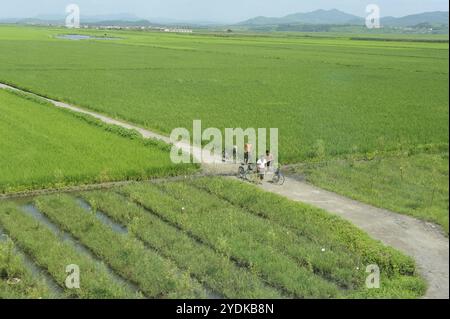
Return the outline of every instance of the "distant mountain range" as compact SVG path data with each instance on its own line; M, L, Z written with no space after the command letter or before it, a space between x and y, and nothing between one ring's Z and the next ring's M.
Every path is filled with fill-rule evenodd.
M365 24L365 18L343 12L336 9L330 10L317 10L312 12L291 14L283 17L265 17L261 16L244 21L236 24L242 26L260 26L275 25L298 24L323 25L361 25ZM420 24L439 25L448 25L449 17L449 13L447 12L435 11L437 12L429 12L418 14L410 15L398 18L394 17L385 17L381 18L381 25L389 27L407 27Z
M360 24L364 22L363 18L353 15L334 9L332 10L317 10L312 12L306 13L297 13L278 18L276 17L267 17L261 16L238 23L238 25L268 25L291 24L297 24L301 23L306 24Z
M270 26L277 26L281 28L300 26L304 28L308 28L308 26L322 26L326 28L333 25L338 26L343 26L347 25L356 26L363 26L365 23L365 18L343 12L336 9L330 10L317 10L312 12L291 14L283 17L266 17L260 16L238 23L232 26L253 29ZM81 15L81 23L84 24L103 26L109 25L120 26L150 26L171 25L210 26L223 26L228 24L209 21L194 21L159 18L143 19L133 14L125 13L120 14L102 15ZM381 18L381 24L385 27L410 27L419 25L430 26L445 26L448 30L449 18L449 12L436 11L417 14L400 17L385 17ZM0 19L0 23L23 24L63 25L65 22L65 15L39 15L31 18L5 19Z
M80 23L85 24L103 26L109 25L120 26L147 26L170 25L191 25L195 26L222 25L224 24L210 21L194 20L190 21L166 18L156 18L144 19L133 14L125 13L121 14L101 15L81 15ZM65 15L50 15L39 15L29 18L14 18L0 19L0 23L17 24L32 24L55 25L63 25L65 22Z
M449 12L435 11L437 12L429 12L418 14L410 15L403 17L399 18L391 17L385 17L381 19L381 24L388 26L395 26L399 27L404 26L413 26L421 24L440 25L447 25L448 27L449 21Z
M142 19L133 14L122 13L124 14L100 15L93 15L89 16L85 15L81 15L81 23L86 24L92 24L112 22L119 23L125 23L125 24L145 21L149 24L151 23L146 20ZM65 16L53 14L54 15L38 15L34 17L30 18L14 18L4 19L0 20L1 23L33 24L55 24L57 25L65 23Z

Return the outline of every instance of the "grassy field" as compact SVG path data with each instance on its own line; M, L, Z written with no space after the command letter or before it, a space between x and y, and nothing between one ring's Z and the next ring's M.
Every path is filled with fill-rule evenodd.
M37 188L49 188L86 183L133 179L139 179L185 172L189 168L185 166L176 166L170 161L168 149L156 143L145 142L137 137L135 133L104 125L89 118L58 109L51 105L16 93L0 90L0 136L0 193L30 190Z
M421 144L448 143L448 43L431 43L364 41L355 41L342 37L309 37L185 35L139 32L108 32L109 36L121 38L110 41L73 41L54 38L67 30L34 28L0 27L0 80L42 94L134 122L151 129L168 134L175 127L192 128L192 119L201 119L205 127L275 127L280 129L281 161L292 163L316 156L316 146L322 143L326 153L332 155L356 152L363 153L378 149L381 143L389 149ZM87 31L99 35L105 32Z
M32 258L41 269L50 275L63 291L60 297L108 298L193 298L198 297L261 298L414 298L423 295L425 288L423 281L417 276L414 262L408 257L373 240L346 221L317 209L257 190L252 186L224 178L203 178L174 182L141 183L118 188L105 192L99 191L68 195L52 195L28 200L39 213L29 214L22 203L0 202L0 226L19 248ZM65 267L66 263L83 265L81 275L83 281L79 290L71 290L64 287ZM381 271L381 289L369 289L365 288L366 266L377 263ZM67 242L65 233L69 234L82 246L92 252L93 257L76 248L73 242ZM116 276L135 287L137 291L130 290L128 285L117 283ZM29 278L30 294L40 287ZM7 286L0 285L0 294L8 295ZM9 268L3 266L6 254L1 254L0 267ZM96 281L90 278L103 278Z
M393 211L409 215L441 225L448 234L449 227L449 162L448 149L437 153L402 154L376 157L370 160L337 160L325 162L321 164L302 165L295 168L293 173L305 176L307 181L324 188L364 202L389 209Z

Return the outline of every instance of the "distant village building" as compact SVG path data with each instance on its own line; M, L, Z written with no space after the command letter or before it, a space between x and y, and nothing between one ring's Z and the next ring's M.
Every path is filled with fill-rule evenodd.
M185 27L176 27L174 28L164 28L163 30L164 32L179 33L193 33L193 30L189 28Z

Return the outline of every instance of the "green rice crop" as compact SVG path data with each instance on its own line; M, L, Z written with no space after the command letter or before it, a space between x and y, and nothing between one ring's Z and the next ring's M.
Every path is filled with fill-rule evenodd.
M229 179L217 178L204 178L193 180L192 184L255 215L260 216L294 231L301 236L305 236L318 245L327 245L335 249L344 249L358 255L362 264L377 264L385 273L392 275L398 272L405 275L413 274L415 267L413 260L384 245L372 239L349 223L339 217L305 204L301 204L287 200L279 195L268 193L243 183Z
M120 284L114 282L112 277L108 274L106 269L103 265L98 264L88 257L78 252L69 244L64 242L44 225L26 214L13 204L6 204L2 203L0 206L0 225L6 230L10 237L44 269L48 272L63 289L66 297L74 297L90 299L109 298L133 298L137 297L134 293L128 290ZM80 289L70 289L66 288L65 282L68 275L66 272L66 266L74 264L78 265L80 270Z
M370 238L348 222L321 210L274 195L265 193L254 186L227 178L189 178L181 181L136 183L107 191L81 192L77 196L86 200L91 209L82 206L80 200L68 195L55 195L38 197L34 201L38 209L62 230L70 234L117 274L139 288L144 296L155 298L191 298L202 297L255 298L417 298L425 293L426 286L417 273L416 266L411 258ZM66 294L83 298L125 297L138 297L119 285L89 259L73 251L73 247L45 226L8 201L0 205L0 226L8 233L18 246L61 285L65 273L62 265L69 263L82 263L81 269L93 269L92 277L82 279L85 290L77 293L71 291ZM381 289L366 289L366 265L379 265L381 278ZM122 234L109 223L114 222L128 230ZM90 281L94 277L104 278L98 281ZM101 213L109 217L110 221L105 220Z
M23 259L15 251L15 244L10 240L4 242L0 242L0 299L35 299L50 298L52 295L45 283L42 279L34 278L29 270L25 265Z
M151 185L140 184L120 188L122 192L155 214L222 253L244 264L270 283L298 297L355 297L360 296L383 297L412 297L421 295L425 288L422 280L417 277L414 262L408 257L371 239L349 223L308 206L291 202L278 196L268 196L266 201L261 201L261 206L245 206L219 196L195 189L189 182L176 182ZM262 199L261 191L251 186L218 178L216 179L204 179L193 183L199 187L226 188L230 191L225 196L234 191L238 193L250 203L256 203ZM365 266L371 264L379 264L387 288L382 292L365 290L363 274ZM264 207L261 213L257 213L257 207Z
M325 244L321 246L306 238L293 233L283 227L269 222L254 215L245 213L246 211L229 204L220 199L201 190L196 189L187 183L165 183L162 189L176 198L181 198L184 205L191 207L197 212L198 211L200 218L204 218L204 214L214 210L218 217L228 219L229 223L222 223L220 226L223 233L233 233L250 234L256 241L265 246L281 252L297 261L299 265L308 269L314 273L326 278L347 289L351 289L361 281L361 273L355 270L360 267L359 261L349 254L342 250L329 249L329 244ZM194 214L191 214L192 223L196 223ZM203 198L204 200L200 202L197 198Z
M187 166L175 166L170 160L169 153L166 146L162 146L155 142L141 140L136 133L103 124L88 117L57 109L48 103L21 94L0 90L0 193L30 190L38 188L47 188L81 184L133 179L145 179L155 176L178 174L190 170Z
M82 195L94 209L98 209L107 214L115 221L125 226L142 241L156 249L161 254L175 261L180 268L188 270L195 278L226 298L281 298L281 294L276 290L267 286L258 276L235 265L225 256L217 253L210 248L197 242L187 234L170 225L133 203L126 201L124 197L112 192L98 192L83 193Z
M449 138L448 69L448 36L436 37L447 41L425 42L426 35L402 35L402 39L395 39L393 35L369 35L372 41L354 41L360 36L331 33L308 36L290 33L256 35L240 34L221 36L214 34L179 35L152 32L108 31L108 36L121 38L113 41L74 41L55 38L70 31L64 29L0 26L0 81L34 92L128 121L167 135L176 127L191 128L193 119L201 119L204 127L278 128L281 163L297 163L315 159L328 160L343 156L420 148L424 145L443 145L448 149ZM145 179L153 176L179 174L187 169L171 165L167 153L150 146L151 150L141 152L141 147L126 147L105 137L105 133L83 134L85 130L73 120L59 119L51 131L48 127L49 117L35 113L25 113L18 107L23 122L40 128L33 132L10 120L20 117L4 106L0 106L0 132L4 138L0 139L0 192L123 179ZM358 191L359 182L348 184L348 176L333 180L334 170L342 171L340 167L330 165L328 173L311 173L309 180L321 186L376 205L439 223L447 230L448 210L427 195L446 188L446 183L439 180L439 186L426 185L418 192L423 194L419 202L400 193L380 190L396 188L398 183L389 178L379 181L377 189ZM377 169L370 164L365 171L372 181ZM78 30L79 34L104 35L104 31ZM424 171L434 170L434 162L424 162ZM413 173L409 179L415 185L423 183ZM4 102L14 106L23 102L12 103L9 99ZM433 207L423 207L423 203L431 203ZM55 132L64 128L65 134ZM46 140L44 136L55 136ZM388 38L392 41L379 41Z
M336 297L339 293L337 285L327 281L303 267L299 267L295 260L279 252L272 247L266 247L255 238L239 230L233 231L230 227L235 226L238 220L232 221L230 214L219 209L218 211L212 210L208 212L196 209L193 205L185 205L181 200L177 200L153 186L144 185L126 187L122 190L133 199L142 204L147 208L196 237L222 254L229 256L261 276L273 285L297 297L304 298L320 297L325 298ZM198 205L200 199L194 198Z
M397 149L405 145L448 143L448 43L433 43L386 41L355 41L342 36L330 37L260 36L238 35L223 37L212 35L184 35L143 32L108 31L108 35L120 37L118 41L75 41L56 39L56 35L68 30L45 28L21 28L5 26L0 28L0 80L45 95L130 121L166 134L176 127L192 128L192 119L201 119L205 127L280 128L280 154L283 162L296 162L316 156L315 145L322 140L326 154L333 155L357 152L363 153L379 149L381 140L386 149ZM96 35L95 31L80 31L79 33Z
M121 275L139 286L146 296L154 298L185 298L204 297L204 292L201 286L187 274L182 272L170 262L151 250L145 248L143 244L135 239L115 232L96 218L93 214L85 211L76 203L74 199L66 195L56 195L58 196L41 197L36 200L37 207L55 223L65 230L69 232Z

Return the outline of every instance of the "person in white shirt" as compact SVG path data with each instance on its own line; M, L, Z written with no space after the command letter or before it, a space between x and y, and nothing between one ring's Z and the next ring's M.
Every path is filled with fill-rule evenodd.
M264 180L265 173L266 167L267 162L264 156L262 156L257 162L257 170L259 177L261 181Z

